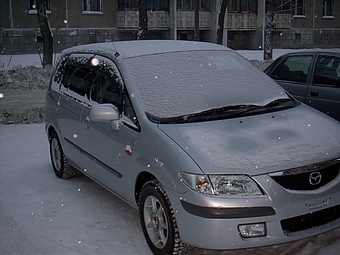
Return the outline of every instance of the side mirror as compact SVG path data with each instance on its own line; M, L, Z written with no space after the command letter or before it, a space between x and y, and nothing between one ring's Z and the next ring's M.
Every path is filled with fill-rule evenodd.
M90 112L90 119L91 121L102 122L111 122L112 127L115 131L119 129L119 122L118 124L119 116L119 111L117 107L111 104L100 104L102 105L97 105L93 106Z
M119 120L119 111L117 107L111 104L100 104L102 105L97 105L93 106L90 112L90 118L92 121L103 122L108 122L112 121Z

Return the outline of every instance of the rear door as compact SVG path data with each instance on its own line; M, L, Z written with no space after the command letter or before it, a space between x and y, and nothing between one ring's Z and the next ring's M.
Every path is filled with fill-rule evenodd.
M307 89L306 104L307 104L335 118L340 121L340 56L337 54L318 54L316 62L314 66L313 77L311 84Z
M78 137L80 130L80 117L84 106L89 102L90 90L90 70L87 68L79 64L78 60L86 58L84 55L72 55L66 64L64 76L62 78L60 88L60 96L57 105L58 116L57 118L60 133L60 137L64 146L65 153L73 164L78 165L81 160L81 149Z

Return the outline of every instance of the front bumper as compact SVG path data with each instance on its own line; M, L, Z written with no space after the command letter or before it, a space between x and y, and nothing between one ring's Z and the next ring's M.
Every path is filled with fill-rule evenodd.
M184 194L179 194L170 190L166 190L170 199L174 210L180 232L180 236L182 241L192 246L205 249L235 249L256 247L277 244L296 240L316 235L340 227L340 191L339 178L317 190L296 192L283 189L277 182L271 181L269 176L264 175L255 178L268 193L267 196L252 198L227 198L211 196L206 196L190 190ZM265 224L266 234L260 237L242 237L239 230L239 225L256 224Z
M243 218L247 218L276 215L275 210L271 207L266 206L258 207L233 207L229 208L209 207L205 207L193 204L183 200L181 200L181 204L185 211L193 215L205 218L216 219L226 219Z

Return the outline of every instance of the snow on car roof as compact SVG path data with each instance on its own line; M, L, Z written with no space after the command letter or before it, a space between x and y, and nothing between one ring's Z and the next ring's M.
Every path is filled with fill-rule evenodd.
M282 55L296 55L300 54L317 53L336 53L340 54L340 50L338 49L324 49L315 48L311 49L301 49L290 52L288 52Z
M125 58L130 58L130 57L146 55L169 52L187 51L196 50L232 50L226 47L217 44L191 41L169 40L143 40L141 41L122 41L102 43L89 44L77 46L64 50L63 53L83 52L100 53L106 55L108 54L113 55L116 51Z
M144 40L135 42L137 41L115 42L114 44L119 53L124 54L125 57L128 57L160 53L169 52L183 51L194 50L230 50L229 48L217 44L200 42L192 41L166 40Z

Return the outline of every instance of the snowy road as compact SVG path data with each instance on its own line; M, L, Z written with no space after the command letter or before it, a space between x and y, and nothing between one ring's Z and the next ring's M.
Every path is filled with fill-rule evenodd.
M58 179L53 173L48 154L48 144L44 129L44 124L32 124L28 125L18 125L0 126L0 253L5 255L18 254L117 254L151 254L142 234L139 222L138 212L124 203L92 181L80 174L75 178L67 180ZM292 243L262 248L233 251L212 252L195 249L192 254L239 255L293 255L337 255L340 248L340 228L313 238Z

